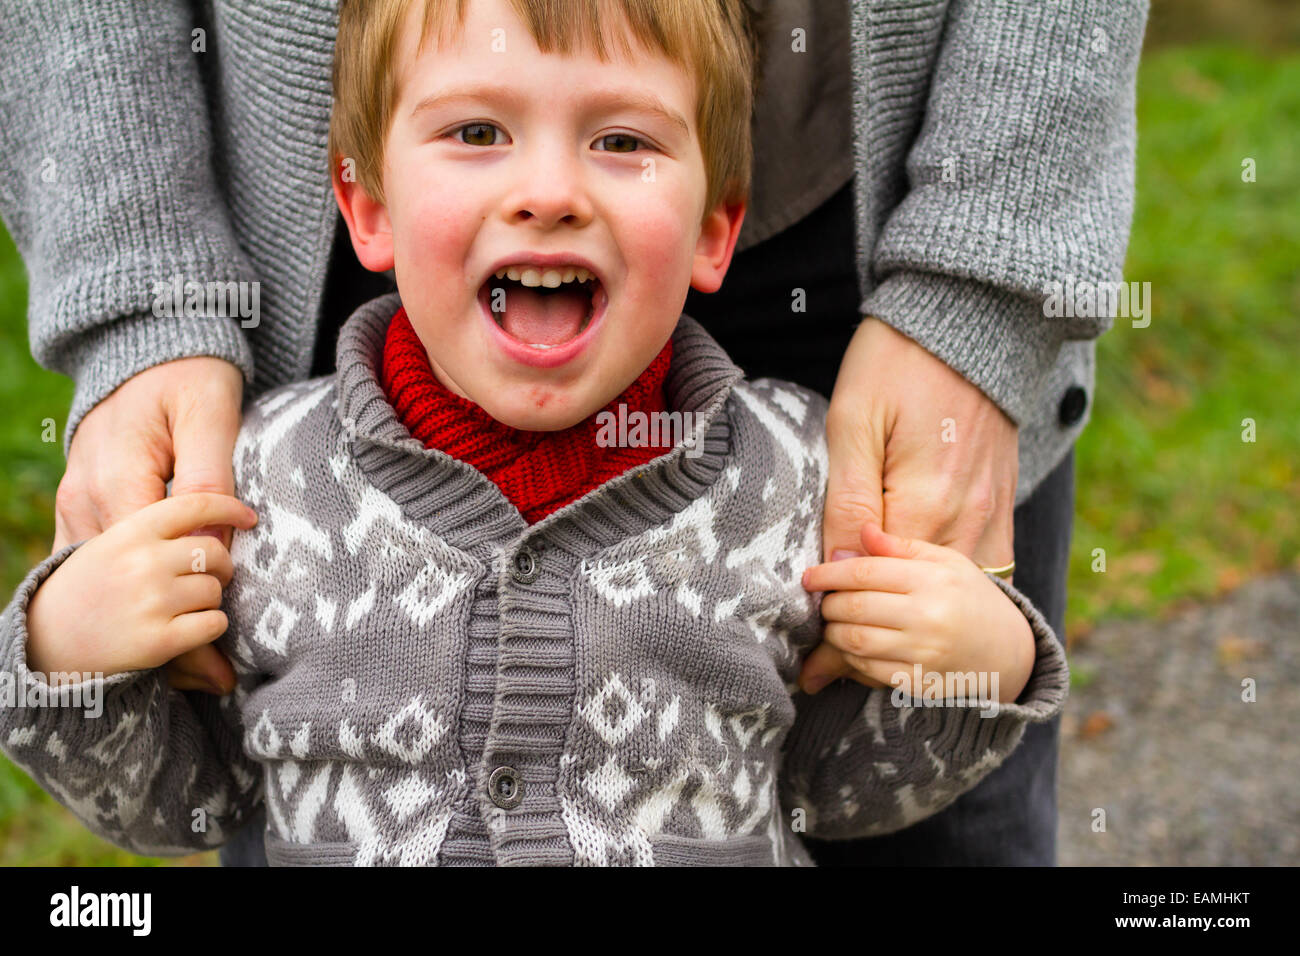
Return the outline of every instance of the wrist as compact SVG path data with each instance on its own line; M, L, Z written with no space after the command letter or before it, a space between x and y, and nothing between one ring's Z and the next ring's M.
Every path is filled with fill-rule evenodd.
M1061 322L1044 317L1041 298L1020 294L979 281L926 271L899 269L883 281L862 304L862 311L879 317L880 321L911 339L975 386L1017 426L1032 420L1042 378L1053 365L1066 335Z
M1016 622L1013 628L1009 657L1011 662L1010 667L1004 670L999 693L1000 702L1006 704L1015 703L1028 685L1036 656L1036 645L1032 625L1016 608Z
M55 622L48 620L53 611L51 602L44 599L49 597L48 579L35 592L28 603L26 624L27 636L25 651L27 670L42 673L69 669L63 666L58 651L53 645L59 632Z

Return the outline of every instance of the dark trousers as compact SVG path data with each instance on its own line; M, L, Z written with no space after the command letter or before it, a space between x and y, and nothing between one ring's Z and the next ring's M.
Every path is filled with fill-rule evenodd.
M846 184L837 194L803 220L778 235L735 256L722 289L711 295L690 291L683 311L700 321L751 379L771 376L796 382L830 397L841 359L858 323L860 302L854 261L855 231L851 184ZM819 865L975 864L1055 864L1056 770L1060 720L1028 727L1022 744L1002 766L946 810L899 833L871 839L837 842L805 841ZM1015 512L1015 584L1040 609L1059 636L1063 631L1066 573L1073 516L1073 450ZM358 272L349 247L336 246L315 374L333 370L332 349L340 323L373 291L361 281L338 280ZM221 852L222 865L265 865L260 817L233 838ZM807 312L791 313L794 290L803 289Z

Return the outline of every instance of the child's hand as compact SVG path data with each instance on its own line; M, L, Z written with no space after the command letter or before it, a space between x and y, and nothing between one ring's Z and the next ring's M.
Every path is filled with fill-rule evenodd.
M810 591L827 591L820 608L825 621L824 640L842 651L855 672L848 676L871 687L901 684L900 671L911 681L914 665L920 665L922 674L944 674L945 696L952 696L954 682L949 675L971 672L998 675L997 693L1000 703L1014 702L1026 686L1036 657L1032 628L1020 609L969 558L954 549L888 534L875 525L863 528L862 541L870 556L846 558L812 567L803 574L803 586ZM805 687L814 694L820 687Z
M78 547L38 588L28 605L28 668L38 672L102 672L106 677L124 671L154 668L191 649L211 642L225 632L229 621L220 607L223 591L234 573L230 554L218 538L207 536L184 537L195 528L228 525L247 530L257 522L255 513L230 495L203 492L170 497L146 506Z

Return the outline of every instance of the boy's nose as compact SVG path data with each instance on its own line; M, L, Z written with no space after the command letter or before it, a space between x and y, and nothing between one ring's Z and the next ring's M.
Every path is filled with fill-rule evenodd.
M526 177L511 194L509 216L514 221L536 220L537 224L549 227L558 224L581 225L591 220L592 204L587 192L577 163L557 150L537 150L525 159Z

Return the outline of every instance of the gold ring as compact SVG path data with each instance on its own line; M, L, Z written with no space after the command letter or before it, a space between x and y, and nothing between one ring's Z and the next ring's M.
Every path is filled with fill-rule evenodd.
M981 567L981 571L1000 577L1009 577L1016 567L1014 559L1009 565L997 568L989 568Z

